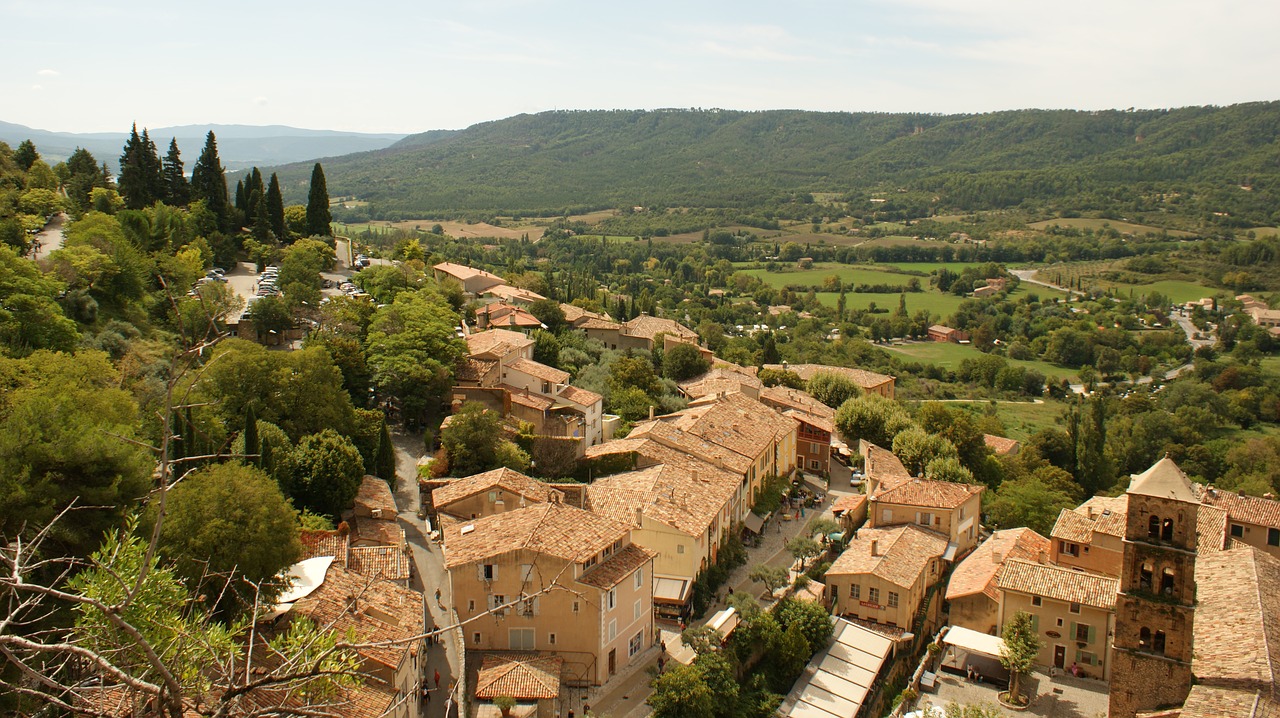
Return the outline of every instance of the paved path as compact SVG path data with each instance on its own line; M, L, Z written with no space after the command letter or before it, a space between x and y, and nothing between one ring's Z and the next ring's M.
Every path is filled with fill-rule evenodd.
M1009 272L1013 274L1021 281L1060 291L1066 292L1070 295L1074 295L1085 296L1085 293L1079 290L1061 286L1039 280L1033 278L1038 269L1014 269Z
M67 218L66 213L59 213L35 236L36 248L33 259L40 260L47 258L50 253L62 247L65 237L63 232Z
M417 461L425 453L422 434L393 429L392 436L396 454L397 480L395 495L400 523L405 530L413 558L414 588L424 593L431 624L438 626L452 625L456 618L448 607L453 605L441 548L430 540L428 523L418 517L420 499L417 481ZM424 670L424 681L428 685L431 698L423 714L427 718L443 718L456 715L456 700L452 700L450 690L459 675L461 630L455 628L443 636L440 642L429 647ZM434 674L437 670L440 675L440 689L435 688ZM436 600L436 590L440 590L440 600Z

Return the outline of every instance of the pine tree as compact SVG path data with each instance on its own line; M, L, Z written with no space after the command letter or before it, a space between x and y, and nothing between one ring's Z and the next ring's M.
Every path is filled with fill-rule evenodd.
M379 441L375 457L375 474L385 480L394 488L396 484L396 459L388 425L384 418L381 425Z
M29 170L34 163L40 156L31 140L28 139L21 142L14 152L13 159L20 169L25 172Z
M257 422L255 413L251 405L246 407L243 431L244 446L243 453L249 456L248 461L251 465L261 466L261 456L251 456L260 453L260 442L257 427Z
M173 206L186 206L190 198L190 188L184 173L184 167L178 146L175 138L171 138L170 146L162 164L162 179L164 187L164 192L163 196L166 203Z
M234 208L247 215L249 211L248 200L243 180L237 180L234 196Z
M144 177L141 156L143 149L143 143L134 123L131 133L124 146L120 161L120 174L118 187L128 209L141 209L149 206L147 191L147 184Z
M277 175L273 173L270 179L266 195L267 210L270 220L271 229L279 241L286 242L287 238L283 199Z
M312 174L306 211L306 228L309 236L330 236L332 219L329 206L329 199L325 177L321 165L316 162Z
M268 207L265 197L256 190L253 194L252 231L254 239L265 244L273 242L274 238Z
M246 191L246 196L250 196L255 192L261 195L265 195L265 187L260 170L255 165L251 170L246 181L245 187ZM251 203L248 208L252 209L253 205Z
M218 155L215 135L211 130L207 136L205 145L199 158L194 167L191 182L191 194L193 200L203 200L210 211L218 218L220 227L225 231L230 231L227 187L225 179L225 172Z
M140 165L142 169L142 177L145 184L148 201L147 206L164 199L165 192L163 174L163 165L158 153L158 148L149 136L148 130L144 128L141 138L141 152L139 156Z

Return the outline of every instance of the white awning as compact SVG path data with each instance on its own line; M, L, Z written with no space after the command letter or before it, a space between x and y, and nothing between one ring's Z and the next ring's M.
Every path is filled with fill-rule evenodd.
M684 604L688 599L691 585L690 579L678 577L655 575L654 582L653 597L655 601L661 601Z
M981 654L999 658L1005 645L1002 638L975 631L964 627L952 626L943 638L941 642L969 652Z
M720 633L726 639L733 633L740 621L740 617L732 606L718 612L709 620L707 625Z
M955 542L949 542L946 547L941 559L948 561L953 561L958 550L958 544Z
M892 649L892 641L879 633L842 619L834 618L835 629L831 644L812 658L807 668L778 710L778 715L788 718L847 718L857 715L862 706Z

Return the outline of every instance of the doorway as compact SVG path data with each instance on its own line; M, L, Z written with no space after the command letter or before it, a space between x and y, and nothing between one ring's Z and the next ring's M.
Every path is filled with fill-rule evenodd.
M616 674L616 649L611 649L608 655L608 673L611 677Z
M1065 667L1066 647L1062 645L1055 645L1054 654L1054 666L1059 669L1064 669Z

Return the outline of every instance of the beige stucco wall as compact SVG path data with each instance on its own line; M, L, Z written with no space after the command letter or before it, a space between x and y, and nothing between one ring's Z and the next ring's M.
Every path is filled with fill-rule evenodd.
M454 502L444 507L436 507L437 511L441 511L462 519L481 518L495 514L513 510L535 503L526 500L522 503L519 495L512 492L498 489L493 489ZM498 499L498 494L504 498Z
M958 545L957 557L962 556L977 546L979 531L980 494L976 494L954 510L936 509L882 502L869 502L868 519L873 528L911 523L924 526L918 521L918 514L932 513L932 521L928 528L945 535Z
M710 560L705 540L699 542L698 537L687 534L647 516L641 515L641 525L632 531L632 542L657 553L653 563L653 572L663 575L694 578L705 560Z
M1055 665L1055 650L1057 646L1063 647L1065 654L1062 668L1068 668L1075 662L1092 677L1110 678L1111 668L1109 659L1112 634L1114 630L1114 612L1081 604L1079 613L1071 613L1069 603L1042 597L1042 606L1032 606L1032 595L1004 590L1000 623L1001 627L1018 611L1024 611L1034 616L1038 635L1043 644L1036 663L1046 667ZM1073 626L1082 624L1092 627L1092 640L1083 642L1083 647L1077 640ZM1080 653L1093 653L1093 664L1087 664ZM1059 636L1050 636L1049 632L1057 632Z
M994 635L1000 633L999 614L999 603L980 592L972 595L960 597L950 601L949 620L951 625L961 626L976 631Z
M1093 533L1093 544L1075 544L1078 548L1079 556L1073 556L1064 549L1075 542L1065 542L1060 539L1052 539L1053 562L1061 566L1089 571L1119 577L1123 561L1123 551L1121 539L1108 535Z
M912 619L927 588L939 578L940 559L933 559L912 586L900 586L873 574L827 574L827 600L834 613L888 624L910 630ZM888 606L890 599L889 592L897 592L899 604L895 607ZM851 598L850 588L854 583L859 586L860 598ZM878 589L877 606L871 606L871 589ZM941 601L935 601L935 608Z
M1257 524L1229 518L1228 525L1228 535L1236 540L1257 548L1276 558L1280 558L1280 546L1268 545L1269 527ZM1239 526L1239 535L1236 535L1235 527Z

